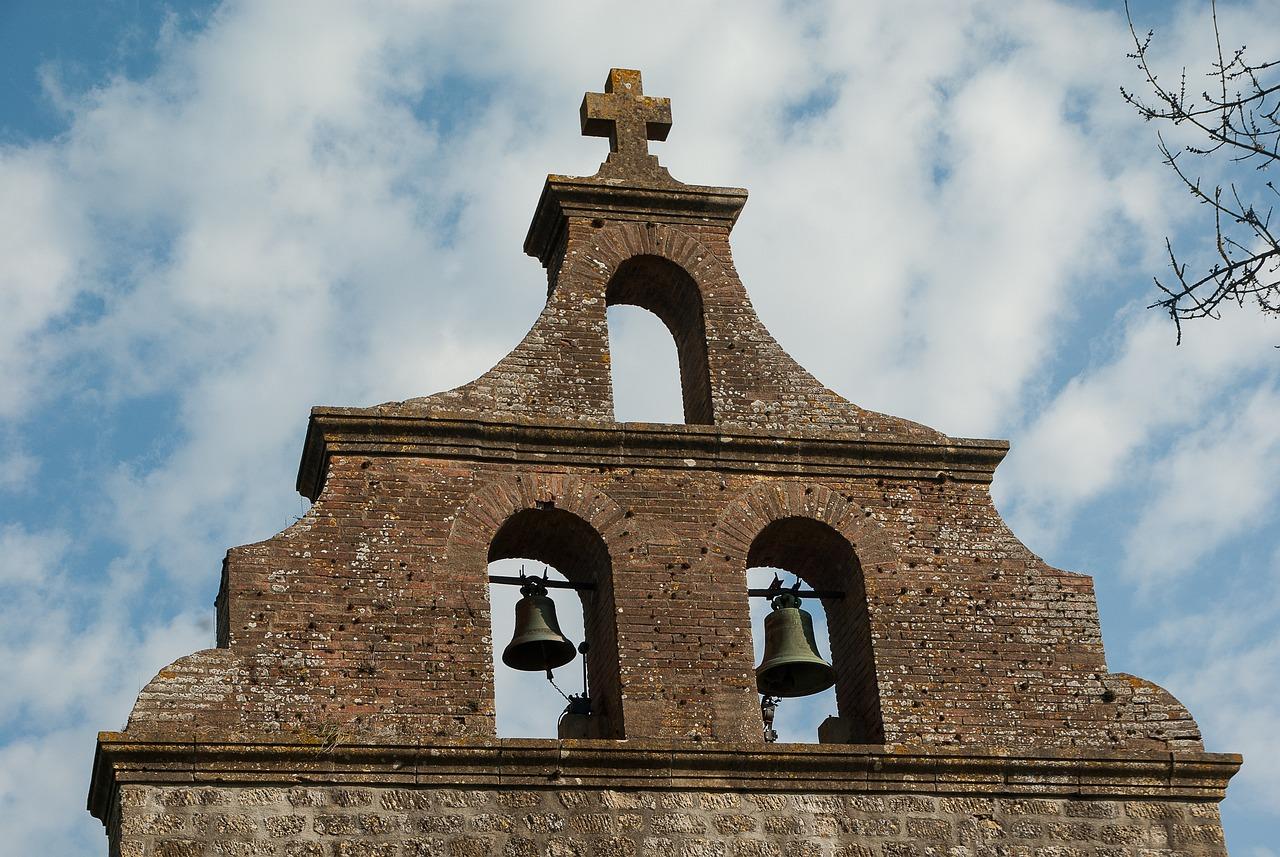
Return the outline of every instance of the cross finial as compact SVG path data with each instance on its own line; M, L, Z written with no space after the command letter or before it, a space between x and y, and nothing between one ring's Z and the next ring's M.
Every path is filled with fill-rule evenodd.
M605 86L605 93L586 93L580 109L582 135L610 138L610 153L602 167L601 173L609 172L638 178L649 177L670 179L665 170L648 151L648 140L665 141L671 126L670 99L645 96L642 89L641 73L636 70L614 68L610 70Z

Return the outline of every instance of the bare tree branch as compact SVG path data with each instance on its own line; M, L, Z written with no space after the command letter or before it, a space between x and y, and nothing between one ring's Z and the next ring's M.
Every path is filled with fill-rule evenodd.
M1145 119L1189 130L1198 141L1175 148L1166 142L1163 132L1157 133L1160 156L1197 203L1212 210L1217 261L1190 274L1168 238L1166 245L1172 277L1154 277L1155 285L1165 296L1149 306L1163 308L1174 321L1179 344L1184 320L1219 317L1223 303L1252 304L1264 314L1280 316L1280 244L1271 226L1272 198L1280 195L1272 181L1245 182L1243 189L1236 181L1207 188L1197 170L1249 163L1257 173L1265 171L1280 159L1280 60L1251 64L1244 45L1228 54L1224 52L1215 1L1211 7L1216 56L1207 73L1213 94L1206 88L1197 98L1188 95L1187 71L1184 67L1175 88L1161 83L1148 58L1155 31L1139 36L1126 0L1125 11L1135 50L1128 55L1141 71L1147 91L1143 97L1121 86L1122 97ZM1189 157L1196 168L1185 166ZM1265 211L1258 206L1267 199Z

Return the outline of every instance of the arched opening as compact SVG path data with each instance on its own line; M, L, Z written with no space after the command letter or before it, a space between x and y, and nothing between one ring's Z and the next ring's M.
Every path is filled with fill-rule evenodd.
M617 305L608 308L610 370L613 392L614 419L620 422L678 423L684 422L684 407L678 379L679 373L678 359L671 334L658 318L647 311L633 306Z
M591 704L590 734L579 737L622 738L623 728L610 555L603 539L591 525L576 515L549 505L516 512L501 526L491 542L488 557L490 575L516 576L522 565L528 575L539 576L548 568L548 577L595 587L591 589L549 589L561 629L575 643L588 642L588 651L554 672L557 685L567 694L581 693L584 657ZM515 603L521 597L516 586L490 583L490 591L495 673L495 696L499 734L505 737L556 737L556 723L566 702L546 680L545 673L514 671L501 662L501 653L512 637Z
M674 340L679 368L681 395L685 424L712 424L713 416L703 302L697 283L683 268L667 259L652 255L640 255L622 262L606 288L606 302L609 307L628 305L648 310L664 323ZM618 397L615 382L615 402Z
M833 743L883 744L883 730L864 580L856 554L847 539L829 525L810 518L786 516L767 525L753 540L747 557L749 589L766 587L776 573L790 585L792 575L807 585L802 589L841 593L843 598L805 598L802 607L812 614L819 653L835 667L836 681L834 688L812 696L785 700L779 707L775 727L783 741L812 741L822 728L821 741ZM764 650L763 621L770 608L767 598L750 599L757 665Z

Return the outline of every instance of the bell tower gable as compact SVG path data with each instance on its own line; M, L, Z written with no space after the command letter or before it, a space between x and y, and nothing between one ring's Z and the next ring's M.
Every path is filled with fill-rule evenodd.
M795 363L760 323L735 269L728 239L747 192L679 183L648 149L671 130L671 103L643 93L639 72L617 69L581 106L583 133L609 138L609 154L592 177L548 176L524 248L547 268L547 302L526 337L490 371L458 389L370 408L313 408L296 486L314 505L282 534L227 552L217 604L217 646L163 668L140 694L123 733L100 733L89 802L119 855L562 854L899 854L1069 851L1098 857L1135 842L1154 854L1222 853L1216 806L1241 758L1204 752L1194 718L1155 684L1107 670L1091 578L1050 567L1018 541L994 508L989 489L1006 442L955 437L850 404ZM679 357L684 425L615 420L607 308L619 304L649 310L671 331ZM753 645L753 608L769 598L759 653ZM582 637L564 620L579 604L550 590L574 590L582 608ZM498 718L512 697L525 716L513 727Z
M799 432L840 430L881 437L942 438L939 433L913 422L861 409L820 383L784 351L758 318L732 261L729 237L748 196L744 189L689 185L674 179L648 150L649 140L664 140L672 124L669 100L644 96L639 71L613 69L602 93L588 93L582 105L583 134L609 137L612 149L596 174L588 177L548 176L523 246L526 253L540 260L548 273L548 303L523 341L495 367L475 381L451 391L378 407L381 413L461 412L535 419L549 417L598 422L614 422L606 308L623 302L655 313L673 334L679 356L685 423Z

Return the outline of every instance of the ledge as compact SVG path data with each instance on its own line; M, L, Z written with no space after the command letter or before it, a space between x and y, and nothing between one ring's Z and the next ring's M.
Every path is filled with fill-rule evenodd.
M1027 795L1087 799L1221 800L1242 759L1237 754L1121 752L1084 748L1074 751L1015 751L1004 748L887 748L873 745L737 744L696 745L689 742L522 739L437 739L416 743L366 743L337 746L266 739L218 741L175 735L172 740L139 739L121 732L100 732L88 800L88 810L101 821L108 818L121 785L375 785L395 787L702 789L767 792L921 793L935 795L1002 796Z
M535 422L484 419L449 413L389 414L385 409L312 408L297 480L297 491L313 500L321 495L330 457L336 454L399 457L420 457L510 463L518 462L597 467L631 467L748 472L798 476L885 476L944 479L988 483L1009 448L1006 441L952 438L941 443L898 436L878 440L856 433L827 432L820 435L780 434L767 431L683 424L597 423L546 419Z
M605 217L609 219L672 222L717 223L732 228L748 197L745 189L686 185L676 182L666 185L633 185L610 182L593 177L585 178L550 175L546 181L524 243L525 254L538 258L545 268L560 245L567 217Z

